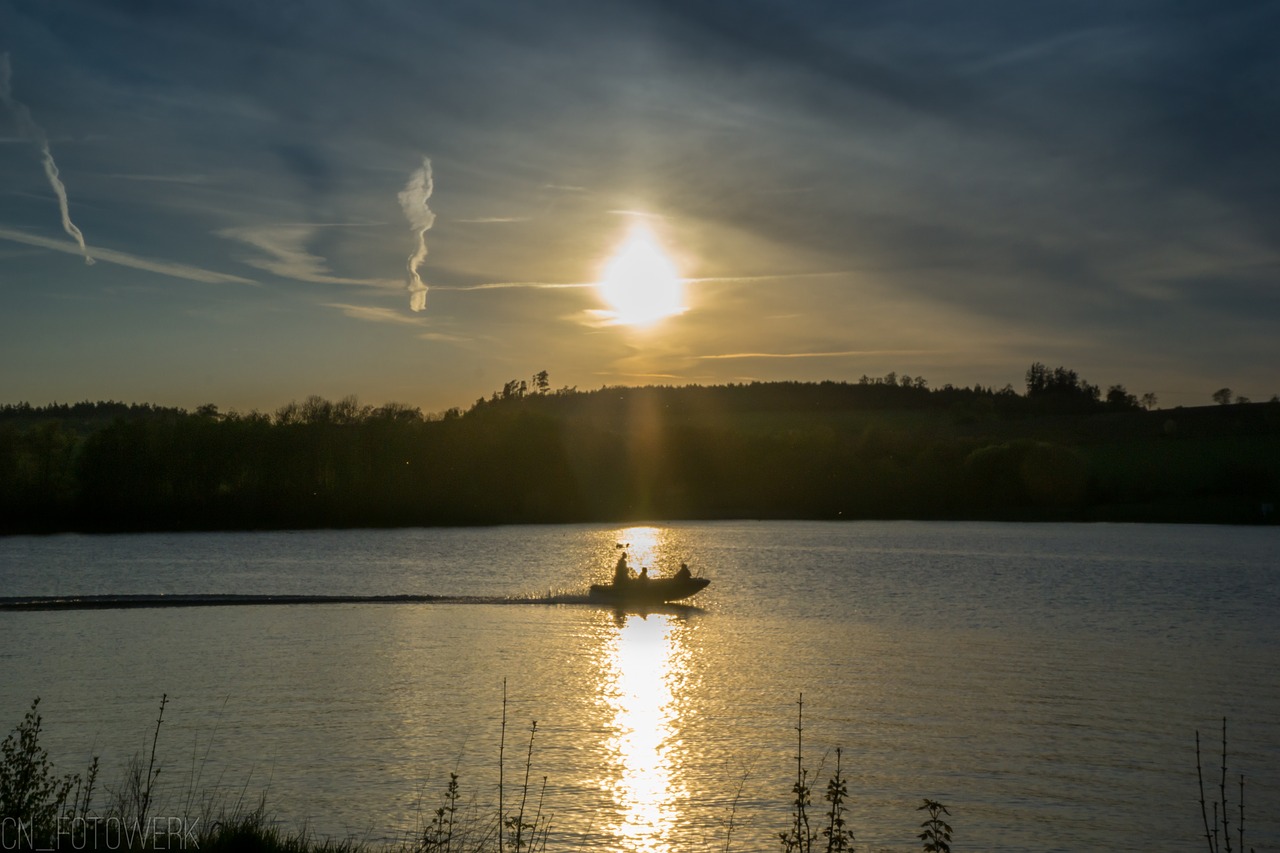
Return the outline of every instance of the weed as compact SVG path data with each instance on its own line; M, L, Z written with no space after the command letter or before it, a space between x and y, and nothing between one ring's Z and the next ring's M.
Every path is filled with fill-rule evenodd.
M815 843L820 836L811 830L808 812L811 802L811 792L808 782L808 772L803 763L803 693L798 702L796 780L792 788L792 823L789 831L778 834L785 853L812 853ZM842 750L837 747L835 771L827 786L824 798L828 804L826 815L827 826L821 831L821 838L825 840L824 853L852 853L855 837L844 818L845 804L848 795L847 782L842 773Z
M921 825L923 831L917 836L923 843L923 853L949 853L952 836L952 827L940 817L944 814L950 817L950 812L946 806L939 802L926 798L916 811L928 811L928 817Z
M504 819L511 842L511 849L517 853L529 847L532 840L536 840L541 817L542 797L540 794L538 809L531 823L525 821L525 816L529 787L529 777L532 763L533 743L537 728L536 719L531 725L524 780L522 784L520 806L516 815ZM543 778L542 793L545 796L546 777ZM525 838L527 831L531 840Z
M451 853L459 792L458 773L451 772L443 804L436 810L435 814L423 836L419 850L423 853Z
M847 828L844 816L844 804L848 794L846 781L842 775L841 768L842 750L837 747L835 773L828 783L825 798L829 805L827 814L828 825L822 832L827 841L826 846L827 853L842 853L853 850L854 834Z
M785 853L810 853L815 836L810 831L808 811L812 796L807 781L807 771L803 764L803 694L799 694L798 707L796 769L796 780L792 787L792 825L789 831L778 834Z
M738 806L742 796L742 793L750 774L750 769L744 771L740 779L730 806L730 811L726 822L725 853L730 853L732 837L735 825L735 820Z
M162 694L148 761L144 769L140 755L136 754L130 758L125 768L124 784L114 792L114 803L111 810L116 816L139 826L146 826L154 802L155 784L162 770L155 764L159 734L167 701L167 694Z
M1199 730L1195 732L1196 754L1196 764L1200 795L1200 803L1207 847L1210 853L1219 853L1221 848L1227 853L1232 853L1229 810L1226 792L1227 788L1227 721L1224 716L1222 723L1221 752L1221 773L1219 787L1220 799L1212 804L1214 818L1210 824L1206 803L1204 780L1201 760L1200 737ZM1244 832L1245 812L1244 804L1245 786L1245 778L1243 773L1238 775L1239 792L1237 836L1241 853L1245 850ZM1223 849L1219 845L1219 820L1221 827L1221 838L1224 844Z
M0 745L3 760L0 764L0 822L20 828L34 846L47 846L55 840L59 822L83 817L88 810L98 770L98 759L94 758L83 781L78 774L55 775L46 750L38 744L43 721L38 711L39 700L37 696L22 720Z
M458 773L450 773L443 801L426 827L406 849L416 853L546 853L551 821L545 810L547 777L543 776L535 804L530 801L536 721L531 722L518 806L508 814L504 797L507 700L504 680L501 737L499 747L499 800L496 818L482 810L459 815L460 785ZM41 726L37 698L20 724L3 743L3 763L0 767L0 818L18 820L30 827L33 846L57 847L57 821L87 817L93 827L99 824L89 814L99 763L95 757L86 775L56 776L39 741ZM195 823L204 827L196 840L201 850L246 850L282 853L356 853L369 847L356 841L315 840L305 830L286 832L270 822L263 794L255 807L246 807L243 796L214 817L210 800ZM789 831L778 834L786 853L852 853L855 838L845 819L848 785L843 772L843 750L836 748L834 773L826 785L824 823L820 833L811 825L812 792L804 759L804 706L802 693L798 702L796 733L796 780L792 787L792 819ZM156 803L156 783L162 770L157 762L159 736L169 698L162 696L146 763L137 753L125 769L125 782L117 789L107 817L145 828ZM945 805L926 799L920 809L930 812L919 836L927 853L949 853L952 829L941 817L950 814ZM1206 815L1206 835L1216 853L1219 808L1215 803L1212 833ZM1222 811L1225 815L1225 726L1224 722ZM1243 780L1242 776L1239 835L1243 853ZM730 815L724 850L730 851L734 814ZM188 791L186 800L189 819L194 793ZM90 835L83 840L100 844L103 838ZM1197 765L1199 770L1199 736L1197 732ZM1230 829L1223 818L1222 833Z

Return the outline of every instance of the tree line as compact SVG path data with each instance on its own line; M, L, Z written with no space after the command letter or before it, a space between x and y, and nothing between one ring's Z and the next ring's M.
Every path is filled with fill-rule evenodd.
M552 390L547 373L511 382L467 408L431 415L398 403L372 407L350 397L335 402L314 396L267 414L98 403L38 408L23 404L0 406L0 528L3 532L444 525L525 522L614 521L645 518L1051 518L1216 521L1268 521L1280 484L1280 403L1155 411L1117 385L1103 393L1066 368L1048 369L1036 362L1028 371L1026 393L978 386L930 388L926 379L894 374L852 382L778 382L735 385Z

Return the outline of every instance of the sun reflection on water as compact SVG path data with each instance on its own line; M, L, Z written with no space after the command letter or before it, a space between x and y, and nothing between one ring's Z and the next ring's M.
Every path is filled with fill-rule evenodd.
M621 616L618 630L607 647L600 697L612 716L612 735L607 744L615 765L610 782L617 810L617 826L613 829L622 849L632 851L668 851L678 804L687 794L674 768L681 748L676 725L681 690L688 666L684 635L685 625L674 616L654 614L647 617Z
M633 571L638 572L642 566L649 568L651 575L658 576L670 573L664 564L668 562L670 548L667 539L667 531L661 528L649 526L637 526L621 530L616 534L618 544L624 547L628 555L628 561Z

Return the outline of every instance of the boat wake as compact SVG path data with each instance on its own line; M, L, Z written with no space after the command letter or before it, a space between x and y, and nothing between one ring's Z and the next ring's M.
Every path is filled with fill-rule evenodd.
M476 604L499 605L585 605L601 606L605 604L585 594L550 593L543 595L495 596L417 595L281 595L259 594L119 594L64 596L0 596L0 611L53 611L250 606L286 606L352 604ZM686 605L649 605L642 608L645 612L689 613L699 609Z

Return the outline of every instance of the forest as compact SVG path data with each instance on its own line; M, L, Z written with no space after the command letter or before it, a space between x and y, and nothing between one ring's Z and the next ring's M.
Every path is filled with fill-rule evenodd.
M312 396L270 414L221 412L212 403L192 410L110 402L34 407L25 403L0 405L0 533L404 526L738 518L1096 520L1275 524L1280 485L1280 403L1219 399L1218 405L1160 410L1115 385L1104 393L1070 370L1035 364L1027 370L1025 391L978 387L929 389L926 379L893 374L851 382L770 382L719 386L551 388L546 371L510 383L467 408L427 415L406 405L368 406L351 397L336 402Z

